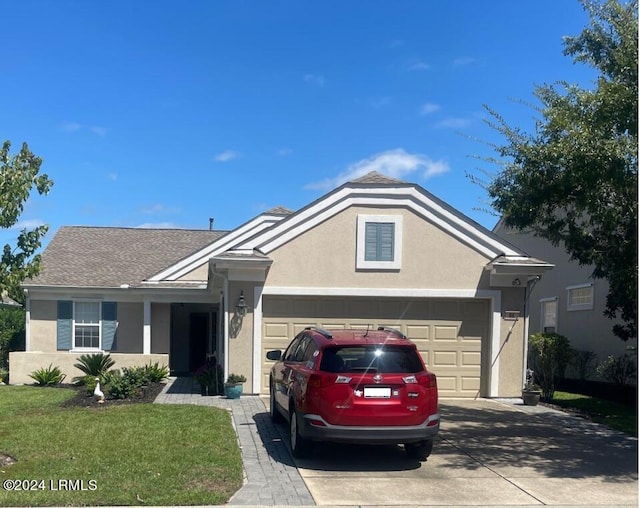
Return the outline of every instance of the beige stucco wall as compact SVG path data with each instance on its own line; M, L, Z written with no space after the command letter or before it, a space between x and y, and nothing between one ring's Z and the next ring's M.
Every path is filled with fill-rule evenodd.
M518 232L499 226L495 232L531 255L545 260L555 265L552 271L543 275L534 288L530 302L530 333L541 332L541 299L558 297L558 313L557 332L568 337L574 348L595 352L601 361L609 355L623 355L629 346L637 346L637 341L624 342L614 335L612 329L618 321L609 319L603 315L608 291L608 282L604 279L592 279L593 266L581 266L576 262L569 261L567 254L561 246L555 247L545 239L528 234ZM567 287L593 282L594 292L594 309L574 311L567 310ZM570 368L567 375L571 375Z
M57 352L57 302L45 300L31 300L30 305L30 351Z
M178 279L184 281L202 281L206 283L208 279L208 274L209 266L207 260L205 263L188 273Z
M229 363L229 373L242 374L248 379L244 385L243 389L245 393L250 392L253 385L253 315L252 310L255 306L254 297L254 288L256 284L251 282L231 282L229 290L229 299L234 305L230 306L229 322L229 349L228 353ZM241 319L235 313L235 302L238 300L241 290L244 291L244 297L249 309L245 317Z
M274 260L267 277L266 286L327 287L358 287L468 289L477 287L488 259L449 234L429 223L411 211L403 208L376 208L351 207L268 254ZM402 266L399 271L356 271L356 231L358 214L371 215L403 215L403 245Z
M36 352L11 352L9 356L10 368L10 376L9 380L10 384L30 384L34 381L28 375L37 369L50 366L48 365L58 366L66 376L65 382L71 382L73 377L84 375L81 371L73 366L78 361L79 353L61 352L48 353ZM114 368L141 366L151 363L157 362L162 365L168 365L168 355L157 354L147 355L126 354L112 353L111 357L115 362Z
M499 379L498 397L520 397L523 379L524 340L525 334L524 303L525 288L507 288L502 290L502 315L500 319ZM505 311L519 311L520 315L516 321L504 319ZM498 351L494 352L494 358Z

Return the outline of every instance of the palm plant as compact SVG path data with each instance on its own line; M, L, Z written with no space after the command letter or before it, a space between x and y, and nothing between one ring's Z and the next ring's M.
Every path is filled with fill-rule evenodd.
M78 358L78 362L73 365L85 374L84 376L76 377L72 380L77 383L83 383L85 377L102 377L116 362L111 358L109 354L96 353L94 354L88 354L82 355Z

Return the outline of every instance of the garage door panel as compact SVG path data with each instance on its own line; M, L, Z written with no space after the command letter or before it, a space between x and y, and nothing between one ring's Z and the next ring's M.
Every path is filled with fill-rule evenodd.
M263 357L269 349L284 349L295 335L306 327L376 329L381 325L398 329L414 341L425 363L438 377L439 393L441 397L473 397L478 394L481 384L482 345L488 344L490 315L488 301L429 299L341 298L321 297L314 298L283 296L265 296L263 300ZM263 359L262 387L263 393L268 393L268 377L272 362Z

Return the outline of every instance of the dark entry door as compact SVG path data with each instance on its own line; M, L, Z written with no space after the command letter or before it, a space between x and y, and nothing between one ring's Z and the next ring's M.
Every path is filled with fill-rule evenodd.
M207 352L209 325L209 315L206 313L191 313L189 321L189 333L190 355L190 369L192 372L205 363Z

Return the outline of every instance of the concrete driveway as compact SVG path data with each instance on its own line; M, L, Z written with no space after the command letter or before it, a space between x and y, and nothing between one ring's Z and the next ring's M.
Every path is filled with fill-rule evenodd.
M317 505L490 506L530 506L553 505L592 506L638 506L638 441L589 422L554 411L523 412L524 408L489 400L441 401L442 426L432 455L425 464L406 458L401 447L376 447L324 444L316 446L313 457L305 460L296 460L296 464ZM280 426L281 435L285 441L286 426Z

